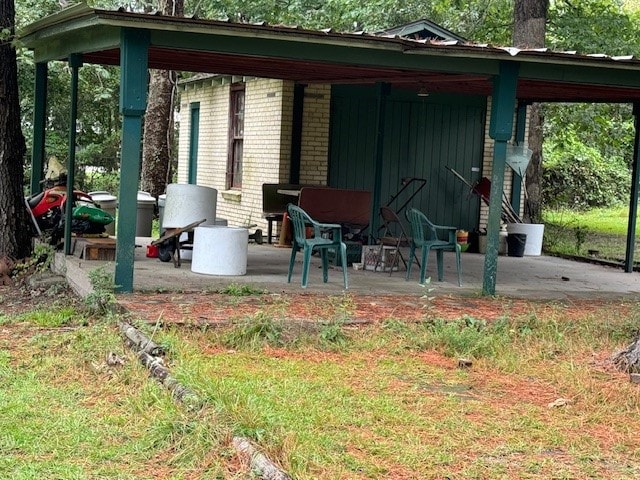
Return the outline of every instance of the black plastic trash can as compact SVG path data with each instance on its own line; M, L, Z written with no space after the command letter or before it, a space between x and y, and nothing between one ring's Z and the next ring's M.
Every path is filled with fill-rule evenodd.
M514 233L512 234L508 234L507 238L508 256L515 257L523 257L525 249L527 235L520 233Z

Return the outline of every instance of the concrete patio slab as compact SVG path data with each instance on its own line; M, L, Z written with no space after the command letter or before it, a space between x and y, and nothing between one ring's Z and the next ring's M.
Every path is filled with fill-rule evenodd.
M192 272L190 260L183 260L181 267L175 268L173 263L146 257L146 247L152 238L137 238L134 265L134 291L218 291L231 284L248 285L275 293L294 292L306 292L320 294L337 294L344 292L340 268L330 270L328 283L323 283L319 257L313 257L307 290L300 287L302 264L299 254L291 283L287 283L287 272L291 250L267 244L249 244L246 275L238 276L205 275ZM496 294L500 296L540 300L558 300L576 298L610 299L636 297L640 292L640 273L625 273L622 269L573 261L544 255L519 257L500 256L498 260ZM349 269L349 292L360 295L440 295L469 296L480 295L482 290L484 255L473 253L462 253L462 287L458 287L453 253L445 253L444 282L437 282L435 255L429 260L427 274L433 280L425 287L418 283L418 270L414 264L411 279L405 280L405 270L391 273ZM79 259L77 248L75 256L56 255L55 267L58 272L64 272L71 286L80 294L85 294L92 289L87 273L101 267L107 272L114 272L114 262Z

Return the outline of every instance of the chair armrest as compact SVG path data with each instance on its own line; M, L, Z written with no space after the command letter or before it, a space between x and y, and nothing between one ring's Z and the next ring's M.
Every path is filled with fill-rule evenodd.
M317 226L319 229L324 231L331 230L333 235L332 239L342 241L342 228L340 224L330 223L318 223L313 227Z
M446 230L451 230L456 231L458 227L450 226L434 225L432 226L436 229L445 231Z
M449 226L437 225L433 225L434 229L437 231L447 232L448 234L448 241L453 244L457 242L456 231L457 233L457 227Z

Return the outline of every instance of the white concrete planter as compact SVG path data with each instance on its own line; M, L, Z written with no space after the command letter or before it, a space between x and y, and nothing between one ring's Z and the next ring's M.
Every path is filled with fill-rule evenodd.
M166 198L164 208L162 225L162 229L181 228L198 221L205 219L207 220L201 225L213 225L216 220L217 190L213 188L189 184L168 184L167 189Z
M202 226L194 228L194 240L192 254L191 272L212 275L240 276L246 274L248 247L248 229L244 228L217 226Z

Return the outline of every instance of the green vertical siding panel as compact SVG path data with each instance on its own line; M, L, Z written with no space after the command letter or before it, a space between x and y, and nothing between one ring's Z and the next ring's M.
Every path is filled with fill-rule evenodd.
M342 97L338 99L332 98L332 114L329 179L329 185L340 188L371 189L373 184L373 172L371 165L375 139L375 104L373 99Z
M420 208L437 222L456 225L461 228L472 229L478 226L479 198L469 195L468 188L445 168L452 167L470 180L477 180L480 175L472 176L472 167L481 167L483 150L485 103L475 98L466 103L458 100L431 98L425 99L393 90L386 111L383 159L383 178L380 197L383 206L402 188L401 179L407 177L424 178L428 183L411 201L408 207ZM371 122L375 112L375 95L371 89L350 87L334 87L332 103L329 184L336 187L370 189L373 181L372 157L375 138L375 125ZM414 191L409 188L390 205L396 211Z

